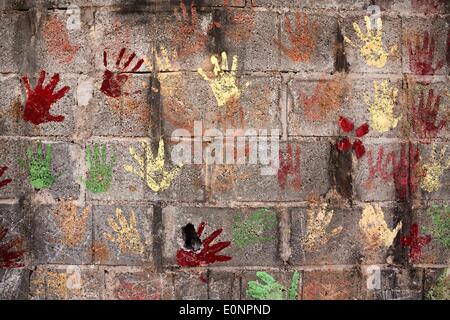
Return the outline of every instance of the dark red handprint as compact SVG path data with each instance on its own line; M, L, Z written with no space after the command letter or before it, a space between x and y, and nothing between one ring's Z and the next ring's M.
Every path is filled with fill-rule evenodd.
M63 97L70 89L67 85L55 93L53 93L60 79L59 74L54 74L47 86L43 87L44 79L45 81L46 72L42 70L37 84L34 90L30 87L28 76L26 75L22 77L26 91L27 99L24 110L23 119L36 125L48 122L61 122L64 120L64 116L60 115L55 116L50 114L50 109L55 102Z
M350 150L352 147L355 153L355 154L358 159L362 157L365 153L365 147L360 139L355 139L352 145L349 138L347 137L341 139L337 144L337 149L344 152ZM342 130L346 133L353 131L354 125L350 120L346 118L341 116L339 119L339 125ZM361 138L369 132L369 127L367 123L364 123L355 130L356 137Z
M211 245L210 244L222 233L223 229L221 228L215 231L207 237L202 241L202 249L195 251L191 250L179 249L177 252L176 257L178 265L184 267L192 267L205 266L211 264L215 262L222 262L231 260L231 256L219 255L216 254L231 245L231 241L224 241ZM198 237L202 237L201 236L207 223L203 222L199 224L197 231Z
M446 125L447 120L443 119L437 124L437 119L440 107L441 96L439 95L435 98L433 89L430 89L428 93L428 98L426 106L424 100L424 94L422 90L419 99L419 104L417 107L415 101L412 97L412 106L413 128L415 132L419 134L423 138L431 138L435 137L440 130Z
M17 268L25 266L19 261L23 258L24 251L11 251L12 248L19 247L21 244L21 239L18 237L12 240L2 243L8 232L8 229L0 226L0 268Z
M301 147L297 146L294 158L293 157L291 144L287 144L287 152L285 155L280 149L279 154L279 166L277 174L278 182L280 186L283 190L286 186L288 176L291 175L293 176L292 186L295 191L300 191L301 187L300 164L300 148Z
M414 193L417 188L416 173L417 167L420 157L419 149L415 147L410 143L408 144L405 143L401 145L400 158L399 156L398 163L393 155L391 158L392 160L392 173L394 181L396 193L397 198L401 200L405 199L409 197ZM409 157L407 152L407 150L409 150Z
M122 48L119 53L118 57L115 64L116 68L120 73L115 73L108 69L105 70L103 77L103 81L101 87L101 91L108 96L115 98L119 97L123 94L122 87L128 79L128 75L121 73L122 72L126 72L128 68L136 56L134 52L130 55L123 66L120 66L122 59L125 55L126 49ZM131 72L136 72L140 68L144 61L143 59L140 59L132 69ZM105 68L108 68L107 57L107 53L108 52L104 51L103 56L103 60Z
M400 238L402 246L409 246L410 248L409 257L412 262L415 262L419 260L421 255L421 251L422 247L428 244L432 240L430 235L423 236L419 236L419 227L415 222L411 227L409 236L404 236Z
M422 39L417 36L416 38L415 49L411 40L408 41L409 51L409 61L410 69L414 74L421 75L433 75L434 73L442 68L444 64L444 60L439 61L436 65L436 67L433 67L434 54L436 49L434 36L432 37L430 42L430 36L428 31L425 31L423 38L423 44Z
M7 179L3 180L0 180L0 188L1 188L12 182L12 179ZM4 173L7 169L6 165L5 167L0 167L0 177L2 177Z

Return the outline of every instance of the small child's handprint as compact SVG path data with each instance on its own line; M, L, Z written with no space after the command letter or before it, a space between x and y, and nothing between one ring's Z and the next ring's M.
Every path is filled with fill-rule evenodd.
M365 95L365 101L369 108L368 110L371 117L371 127L378 132L382 133L387 131L396 127L401 117L394 117L394 107L397 100L398 90L397 88L389 88L389 80L382 80L380 85L380 83L376 81L373 82L374 90L373 100L371 103L369 96Z
M96 143L93 148L94 149L87 148L86 153L87 175L86 186L88 190L94 193L99 193L104 192L108 190L111 184L113 167L115 163L116 159L115 154L111 154L109 162L107 161L106 147L104 144L100 148Z
M76 204L72 201L66 201L62 200L58 205L53 213L55 218L63 232L63 240L66 245L71 246L75 246L79 244L83 239L86 233L86 229L87 219L90 213L90 208L88 207L84 208L79 216Z
M296 300L298 295L298 289L300 278L300 273L296 270L293 275L290 288L288 289L277 281L269 274L266 272L257 272L256 275L259 279L255 281L249 281L248 288L246 292L248 296L258 300ZM259 281L261 279L262 283Z
M34 189L40 189L47 188L53 185L56 179L53 175L51 171L52 155L52 145L48 145L46 148L46 154L44 155L41 143L39 143L37 149L37 153L33 154L32 148L27 148L26 155L28 160L19 160L20 165L28 169L31 184Z
M232 233L233 239L233 243L240 248L244 248L255 244L274 240L274 236L267 236L266 233L275 229L277 224L276 214L268 209L259 209L246 219L239 214L234 216L233 229Z

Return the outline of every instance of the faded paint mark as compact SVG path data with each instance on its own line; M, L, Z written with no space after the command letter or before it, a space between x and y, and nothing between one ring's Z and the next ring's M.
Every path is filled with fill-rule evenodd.
M146 286L142 284L129 282L119 279L120 283L114 290L114 294L117 299L122 300L161 300L161 295L159 292L151 293L148 292Z
M93 256L93 258L95 262L100 264L104 264L107 262L109 254L107 246L104 243L100 242L94 242L91 247L91 252Z
M12 182L12 179L8 178L8 179L1 180L0 183L0 188L2 188L6 186L7 185ZM3 166L5 167L0 167L0 177L2 177L5 172L8 168L9 167Z
M36 154L33 153L31 148L27 148L26 152L27 160L23 160L19 159L19 164L23 167L27 168L31 184L34 189L40 189L47 188L52 186L56 180L51 171L52 153L52 145L46 145L46 154L44 155L42 147L42 143L38 143L37 152Z
M108 240L118 245L120 252L125 253L130 253L142 255L144 252L144 246L141 241L141 237L137 229L137 224L135 212L131 210L129 217L129 223L120 208L116 208L116 218L115 220L110 217L109 216L107 220L109 225L114 232L114 235L105 232L103 235Z
M48 51L55 59L61 63L66 64L72 63L80 47L81 46L76 45L72 45L71 41L64 24L58 17L54 16L45 22L43 28L43 36L46 42Z
M288 289L283 285L274 279L271 275L266 272L260 272L262 271L256 273L258 280L254 281L249 281L246 295L257 300L297 300L298 294L298 290L300 279L300 273L296 270L293 275L290 288Z
M382 80L381 82L373 81L374 90L373 101L371 102L370 96L366 94L364 98L366 103L370 107L368 109L370 116L371 127L376 131L381 133L386 132L396 127L401 117L394 117L394 107L397 101L398 89L389 87L389 80Z
M419 236L419 229L418 224L414 223L411 227L409 235L401 237L401 244L406 247L410 247L409 257L412 262L416 262L420 259L422 247L428 244L432 240L430 235L423 236Z
M83 208L81 215L78 215L78 211L76 205L74 201L69 201L61 200L53 213L53 214L59 226L63 232L63 243L68 246L72 247L77 245L86 237L87 220L91 211L89 207Z
M450 167L450 158L447 160L445 160L445 154L447 149L447 145L442 147L439 154L436 150L436 145L433 143L431 155L426 163L423 164L422 167L424 171L424 176L421 182L421 188L428 192L435 192L439 190L441 186L441 179L444 171Z
M45 79L46 71L42 70L37 84L35 88L31 89L29 82L28 76L24 75L22 78L25 87L27 98L24 110L23 119L36 125L48 122L60 122L64 121L64 116L60 115L55 116L50 114L50 110L53 104L64 96L70 89L67 85L55 93L54 91L60 80L58 73L54 74L50 82L43 88L43 83Z
M359 48L352 40L345 36L344 40L352 46L360 49L360 54L365 60L368 66L379 68L383 68L387 62L388 56L391 56L395 54L397 50L397 45L392 46L388 54L384 49L382 39L382 19L380 18L376 19L376 33L372 30L372 26L371 21L369 16L364 16L367 31L367 35L363 34L359 26L356 22L353 23L353 27L358 37L363 43Z
M288 182L288 176L293 176L293 180L289 183L295 191L300 191L301 187L300 160L300 146L296 146L295 154L293 157L292 146L289 142L287 145L287 152L285 153L280 150L279 153L279 160L280 166L278 170L277 175L278 182L281 188L285 189Z
M436 49L435 40L433 36L430 42L430 35L428 31L425 31L423 37L423 44L421 43L421 39L418 33L414 36L410 37L407 41L409 52L409 63L410 69L414 74L421 75L433 75L443 67L444 63L444 59L440 60L433 68L434 58ZM415 48L413 45L413 39L411 38L415 38Z
M434 90L430 89L428 92L428 98L426 106L424 100L424 95L423 90L421 91L418 105L417 106L413 97L412 98L411 108L413 119L413 128L416 133L422 138L434 138L445 125L446 125L447 121L445 118L440 121L437 121L438 115L439 114L441 97L440 95L434 96Z
M5 227L0 226L0 268L19 268L25 266L21 261L23 258L25 251L22 250L14 251L14 249L18 249L21 245L22 241L20 237L16 237L10 240L5 239L8 233L8 228L3 228Z
M311 208L307 209L306 233L302 240L303 245L306 251L312 251L319 246L323 246L332 238L339 234L344 228L341 226L335 228L329 232L328 228L333 217L335 211L327 209L327 204L323 204L318 208Z
M145 153L145 157L137 154L135 149L132 147L129 148L129 153L139 165L137 169L130 165L125 165L124 168L127 172L133 173L146 181L148 187L155 192L163 191L170 187L171 182L178 174L183 165L176 167L171 170L165 170L164 142L162 137L159 142L158 153L156 157L154 157L151 146L148 142L141 142L143 148Z
M115 163L116 159L116 155L113 153L110 157L109 163L107 160L106 145L102 145L100 150L98 143L97 145L96 143L92 149L87 146L86 153L86 165L88 170L87 175L86 186L88 190L94 193L100 193L108 191L111 185L112 181L112 177L113 167Z
M441 0L411 0L411 4L414 9L422 11L424 14L437 13L441 8L443 4Z
M433 205L427 209L427 213L431 219L431 227L423 227L424 232L429 233L433 236L433 239L437 240L442 246L446 248L450 248L450 206L445 205L441 208L436 205Z
M234 42L247 41L251 36L254 26L254 11L248 12L239 10L231 10L228 4L228 0L223 0L225 11L227 15L227 24L220 26L225 28L224 34Z
M273 211L263 208L252 213L251 216L246 219L243 215L239 214L234 215L233 222L232 233L233 243L239 248L244 248L249 247L255 244L273 241L276 240L274 236L266 235L270 232L276 230L277 220L276 215Z

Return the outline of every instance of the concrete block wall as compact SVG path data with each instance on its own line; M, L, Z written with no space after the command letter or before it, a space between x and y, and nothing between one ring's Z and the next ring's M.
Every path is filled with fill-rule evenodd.
M0 169L0 226L0 299L234 299L287 298L296 271L300 276L294 286L296 299L449 299L450 191L450 39L450 2L443 0L319 0L310 1L264 0L57 0L0 0ZM193 134L194 121L202 121L204 129L279 129L281 166L274 175L261 175L262 164L185 164L180 169L170 156L177 144L169 138L175 129L186 129ZM210 57L222 58L226 52L231 81L217 85ZM189 250L182 230L191 223L196 230L205 221L200 251ZM268 285L266 294L252 294L251 286L263 286L268 273L278 284ZM342 140L348 136L351 144L359 138L366 151L356 148L342 151ZM157 157L161 139L165 143L159 160L150 165L145 153ZM367 10L372 4L380 9L379 21ZM342 116L354 124L354 129L345 133ZM357 128L366 123L370 129L361 138ZM43 69L46 73L42 88L35 90ZM23 76L29 77L31 92L26 92ZM365 17L376 26L367 32ZM154 182L145 175L155 168ZM79 18L78 29L67 23ZM199 67L207 73L208 81L199 74ZM234 56L238 70L231 72ZM204 149L212 142L202 141Z

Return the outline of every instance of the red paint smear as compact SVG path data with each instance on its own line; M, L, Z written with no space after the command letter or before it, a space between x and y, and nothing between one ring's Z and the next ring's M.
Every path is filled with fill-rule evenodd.
M19 268L25 265L19 261L23 258L24 251L11 251L12 248L21 246L21 241L20 237L18 237L5 243L1 243L4 239L9 229L0 227L0 268Z
M144 286L137 284L130 283L120 280L120 285L115 291L115 296L120 300L160 300L161 296L160 292L149 294Z
M360 138L358 137L363 137L365 135L369 132L369 127L367 123L362 124L360 127L357 128L355 132L357 137Z
M409 236L405 236L401 237L401 244L406 247L410 247L409 257L414 263L420 259L422 247L428 244L432 240L430 235L423 236L419 236L419 227L415 222L411 227Z
M339 119L339 124L341 128L344 132L348 133L352 131L354 127L353 123L348 119L344 117L341 116Z
M70 89L67 85L55 93L54 91L60 80L59 74L55 73L49 83L43 88L43 84L46 74L44 70L42 70L37 84L35 89L31 89L27 74L22 77L27 95L27 99L24 110L23 119L36 125L48 122L61 122L64 120L64 116L60 115L55 116L50 114L50 110L53 104L64 96Z
M73 46L70 42L69 36L66 30L64 23L57 17L53 17L48 21L44 24L43 33L44 38L46 42L49 53L53 55L57 60L65 64L70 64L73 60L79 49L79 46Z
M300 147L297 145L295 153L295 158L293 161L292 146L293 145L289 144L287 146L287 153L285 154L280 150L279 154L279 158L280 166L277 173L278 182L281 188L285 189L287 181L287 177L291 174L294 178L291 184L294 190L300 191L301 187L300 164Z
M352 145L348 137L345 137L337 143L337 149L340 151L347 151L351 149Z
M436 49L435 40L432 36L430 40L430 35L428 31L425 31L424 34L423 39L416 39L415 48L411 40L408 41L409 51L409 59L410 69L414 74L421 75L432 75L443 67L444 60L439 61L434 69L433 65L434 56Z
M356 139L353 144L353 149L358 160L359 159L365 154L365 148L361 140L357 139Z
M180 249L177 252L176 257L178 265L184 267L192 267L205 266L217 262L221 262L228 261L232 259L230 256L220 255L216 254L229 246L230 246L231 242L229 241L218 242L217 244L209 245L222 233L223 229L221 228L215 231L203 240L202 241L202 249L198 252L191 251ZM202 222L198 227L197 232L198 236L201 237L206 223Z
M425 105L423 89L421 92L419 100L419 104L417 107L414 98L412 100L412 106L411 106L413 118L413 128L415 132L419 134L423 138L431 138L435 137L442 128L446 125L447 121L446 119L441 120L437 125L436 123L439 112L440 106L441 96L439 95L435 97L434 94L434 90L430 89L428 92L428 97L426 105Z
M1 188L12 182L12 179L6 179L2 181L0 181L0 188ZM0 178L8 168L5 165L4 167L0 167Z
M122 87L128 79L128 75L119 73L115 73L108 69L105 69L103 77L103 81L100 90L106 95L115 98L117 98L123 95ZM133 51L128 59L121 68L120 65L122 59L125 53L126 49L122 48L119 53L118 57L116 61L116 67L119 72L126 72L129 66L136 56L136 55ZM131 72L136 72L140 68L143 63L143 59L140 59L132 69ZM107 53L108 52L104 51L103 56L103 60L105 68L109 67L108 66L107 59Z

